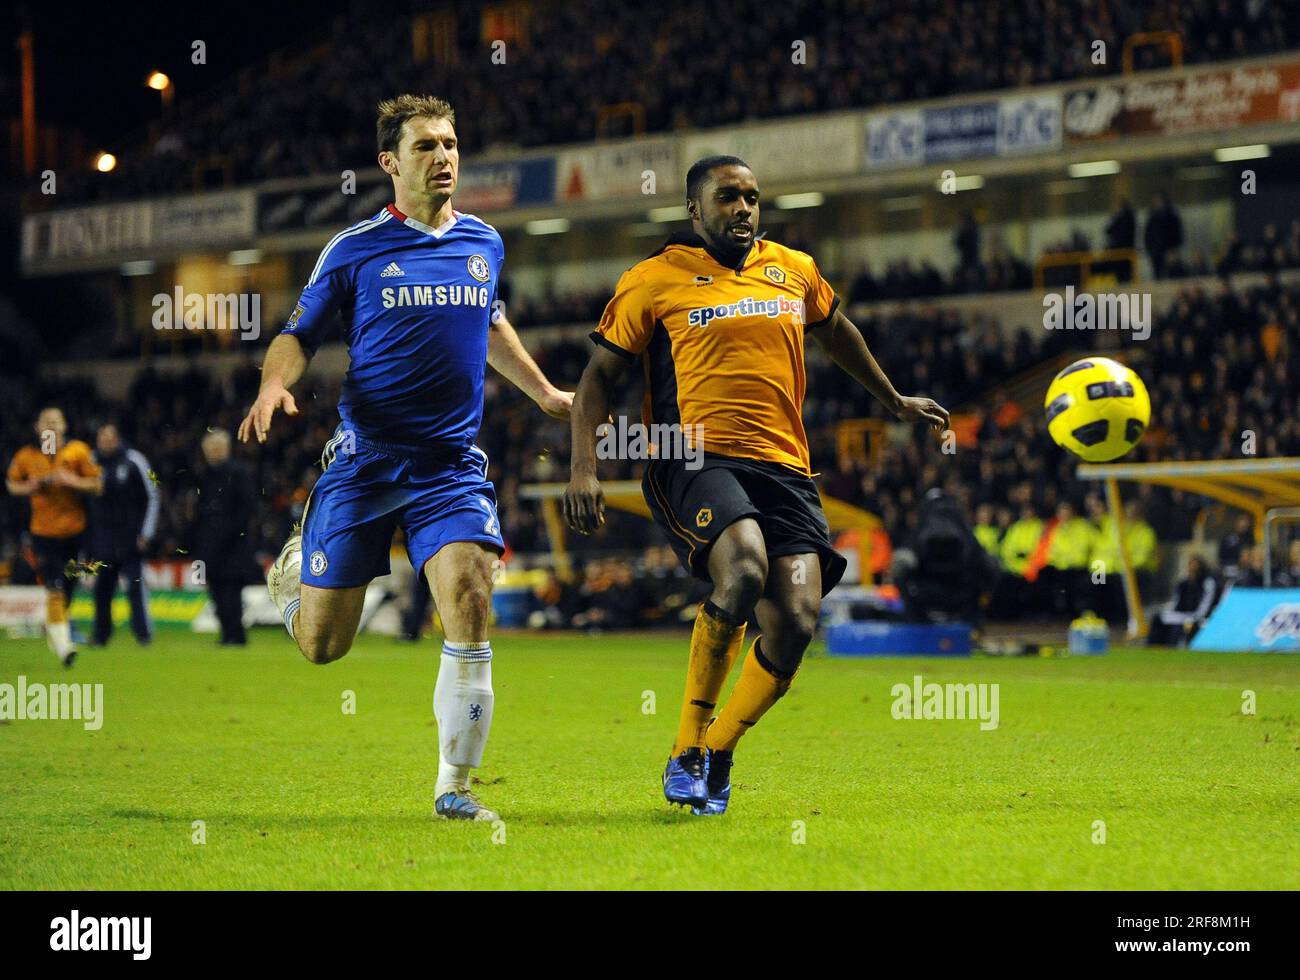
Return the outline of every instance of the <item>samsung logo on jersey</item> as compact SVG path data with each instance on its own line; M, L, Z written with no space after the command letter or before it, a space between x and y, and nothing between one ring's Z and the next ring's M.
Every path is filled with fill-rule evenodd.
M412 306L467 306L487 308L489 304L489 289L485 286L446 285L428 286L414 286L386 287L380 290L384 309Z
M738 302L691 309L688 314L688 325L704 328L712 319L755 316L763 316L774 318L784 314L792 315L796 323L802 322L804 317L804 301L781 296L764 300L748 297Z

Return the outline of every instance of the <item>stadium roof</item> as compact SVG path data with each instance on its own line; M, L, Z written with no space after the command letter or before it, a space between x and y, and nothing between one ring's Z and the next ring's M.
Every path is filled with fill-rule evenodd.
M1077 469L1078 478L1088 480L1123 480L1160 485L1203 495L1249 512L1260 521L1272 507L1300 505L1300 457L1146 463L1084 464Z

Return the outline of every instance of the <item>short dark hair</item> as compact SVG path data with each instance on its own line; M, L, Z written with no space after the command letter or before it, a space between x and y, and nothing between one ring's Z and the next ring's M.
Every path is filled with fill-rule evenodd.
M704 182L711 170L723 166L740 166L749 168L743 159L733 155L715 155L700 159L689 168L686 178L686 195L688 200L697 200Z
M455 115L453 109L446 101L430 95L402 94L393 99L381 101L378 106L377 135L378 150L383 151L397 152L401 140L404 123L409 119L415 117L443 118L455 126Z

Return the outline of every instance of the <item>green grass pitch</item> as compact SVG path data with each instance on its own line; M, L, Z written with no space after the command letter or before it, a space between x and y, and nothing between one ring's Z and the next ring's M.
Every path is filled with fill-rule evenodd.
M42 641L0 641L0 681L103 683L104 725L92 733L76 721L13 720L0 725L0 887L93 889L850 888L1300 889L1300 657L1122 650L1094 658L833 659L812 651L791 692L740 745L730 814L702 819L665 805L658 783L676 723L687 641L685 635L497 635L494 728L477 790L504 817L504 827L431 820L436 741L431 708L439 647L364 636L344 660L321 668L305 663L281 632L261 629L245 651L217 647L207 638L165 631L148 651L121 635L109 650L85 650L73 671L61 671ZM890 690L918 673L928 682L999 683L1000 727L982 732L977 721L896 720ZM1246 690L1255 692L1256 714L1241 711ZM346 691L355 692L355 715L342 711Z

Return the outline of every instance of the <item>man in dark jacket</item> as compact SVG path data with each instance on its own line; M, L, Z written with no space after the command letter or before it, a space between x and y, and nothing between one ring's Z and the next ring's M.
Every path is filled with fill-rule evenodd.
M936 487L928 491L922 501L918 523L908 549L901 549L895 556L895 575L904 607L904 618L913 622L942 622L961 621L976 624L982 619L981 599L994 585L998 564L980 544L965 519L959 502Z
M152 640L152 624L149 616L147 590L143 577L142 556L156 532L159 516L160 494L150 475L150 464L140 452L124 445L116 425L106 424L99 428L96 438L96 458L103 477L103 494L93 500L91 520L91 559L100 564L94 586L95 616L93 643L98 646L107 645L113 633L111 605L119 580L124 577L131 611L132 630L138 642L145 646Z
M1126 199L1122 199L1115 212L1110 217L1105 228L1106 248L1112 250L1128 249L1134 246L1136 234L1136 219L1131 203Z
M973 215L970 211L966 211L961 214L959 225L953 237L953 241L959 257L958 274L977 268L979 263L980 241L980 228Z
M255 491L252 477L243 464L230 458L230 434L222 430L213 430L203 439L202 450L206 467L199 479L195 529L192 537L195 557L202 562L207 585L219 620L222 645L245 645L246 636L242 620L241 588L255 578L253 551L249 532L255 505Z
M1187 575L1175 588L1174 598L1167 609L1158 612L1150 626L1147 643L1154 646L1182 646L1189 642L1199 630L1214 608L1221 594L1218 581L1203 558L1198 555L1189 557Z
M1148 216L1144 234L1144 243L1154 271L1155 278L1164 279L1170 252L1181 247L1183 243L1183 229L1181 219L1177 211L1163 192L1156 192L1152 198L1152 206Z
M1237 515L1234 529L1221 539L1218 550L1218 561L1224 580L1233 581L1237 578L1240 561L1244 551L1252 547L1255 541L1251 516L1245 513Z

